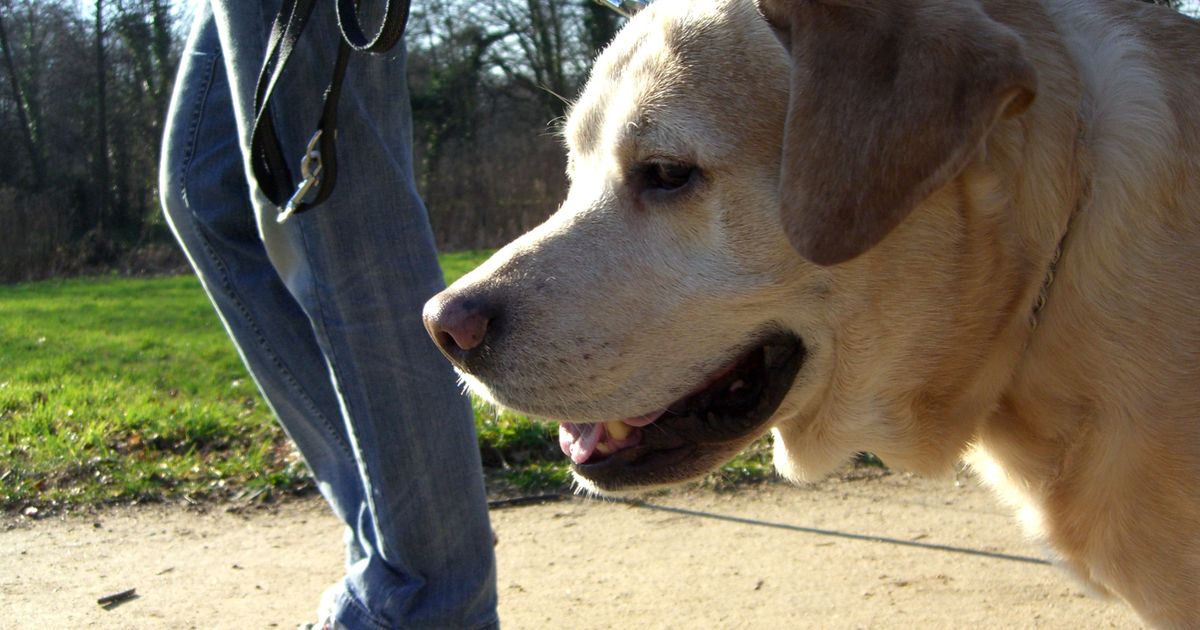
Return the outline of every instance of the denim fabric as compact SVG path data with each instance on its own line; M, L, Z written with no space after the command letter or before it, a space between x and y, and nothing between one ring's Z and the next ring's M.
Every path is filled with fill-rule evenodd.
M165 129L159 187L166 216L260 390L303 455L323 495L347 527L347 573L334 615L347 628L476 628L496 625L495 563L481 471L469 403L458 390L453 373L426 335L420 318L422 304L443 286L426 212L415 191L411 160L411 126L403 49L381 56L355 55L350 63L342 96L338 136L340 171L336 191L326 203L279 226L274 208L252 182L246 157L253 117L253 91L277 3L268 0L204 0L197 3ZM320 2L276 91L272 114L294 174L315 125L336 49L333 2Z

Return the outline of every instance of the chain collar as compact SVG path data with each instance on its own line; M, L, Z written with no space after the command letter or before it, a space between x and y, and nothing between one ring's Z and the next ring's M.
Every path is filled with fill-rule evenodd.
M1036 331L1039 321L1039 316L1046 306L1050 289L1054 281L1058 266L1065 247L1066 241L1078 211L1078 206L1069 218L1048 266L1044 280L1029 316L1030 332Z
M1029 318L1031 332L1037 328L1039 315L1046 305L1048 294L1051 286L1055 278L1055 272L1063 251L1063 241L1067 235L1064 234L1058 245L1052 258L1049 264L1046 276L1035 302Z

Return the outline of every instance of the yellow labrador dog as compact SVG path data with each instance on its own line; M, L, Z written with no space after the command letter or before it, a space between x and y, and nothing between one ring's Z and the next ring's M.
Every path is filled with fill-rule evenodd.
M1150 625L1200 628L1200 24L1165 9L1129 0L759 0L662 0L634 17L600 58L568 121L570 193L559 212L426 305L426 327L475 392L500 404L561 422L560 439L581 485L601 492L684 480L704 474L771 429L777 469L791 479L812 479L864 449L898 467L939 474L964 456L1024 512L1027 522L1080 578L1127 601Z

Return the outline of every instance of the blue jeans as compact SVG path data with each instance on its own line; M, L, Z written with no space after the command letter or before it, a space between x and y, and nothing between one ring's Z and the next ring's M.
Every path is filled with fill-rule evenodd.
M496 626L495 562L480 463L469 403L457 388L455 376L423 330L422 304L444 286L426 213L415 190L411 159L411 126L403 49L381 56L353 55L342 94L338 138L340 168L338 186L328 202L281 225L274 221L278 211L252 182L247 157L253 114L253 91L277 3L270 0L205 0L197 3L166 125L160 177L162 201L167 219L265 398L308 463L318 487L347 528L347 567L333 615L347 628L437 627L474 628ZM321 97L332 67L338 39L331 2L320 2L276 90L273 112L283 149L294 174L318 119Z

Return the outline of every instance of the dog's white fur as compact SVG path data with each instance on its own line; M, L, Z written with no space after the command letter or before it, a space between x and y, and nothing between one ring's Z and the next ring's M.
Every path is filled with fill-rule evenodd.
M452 294L477 293L505 303L505 335L488 348L494 369L464 377L474 390L512 407L559 419L590 422L642 415L681 396L726 362L765 326L781 326L803 338L809 357L773 420L778 470L797 481L822 475L857 451L872 451L894 466L938 475L964 456L1024 512L1027 522L1080 578L1127 601L1149 623L1167 628L1200 626L1200 27L1163 9L1123 0L963 0L934 3L964 20L991 20L1015 63L1011 87L992 100L998 114L960 167L919 198L905 220L855 258L827 267L799 256L781 222L781 202L795 185L779 157L806 144L786 117L798 98L841 99L812 85L789 83L797 69L749 0L659 1L632 20L600 58L567 124L571 194L551 220L510 245L448 291ZM679 196L648 192L640 174L659 160L697 164L703 177ZM855 156L800 153L799 168L837 168ZM792 11L786 0L762 2L768 13ZM930 134L943 133L941 120L914 120ZM1047 303L1032 327L1030 317L1043 289ZM697 474L713 464L704 461L676 476ZM1027 91L1037 97L1006 110ZM881 0L876 6L901 5L912 0Z

